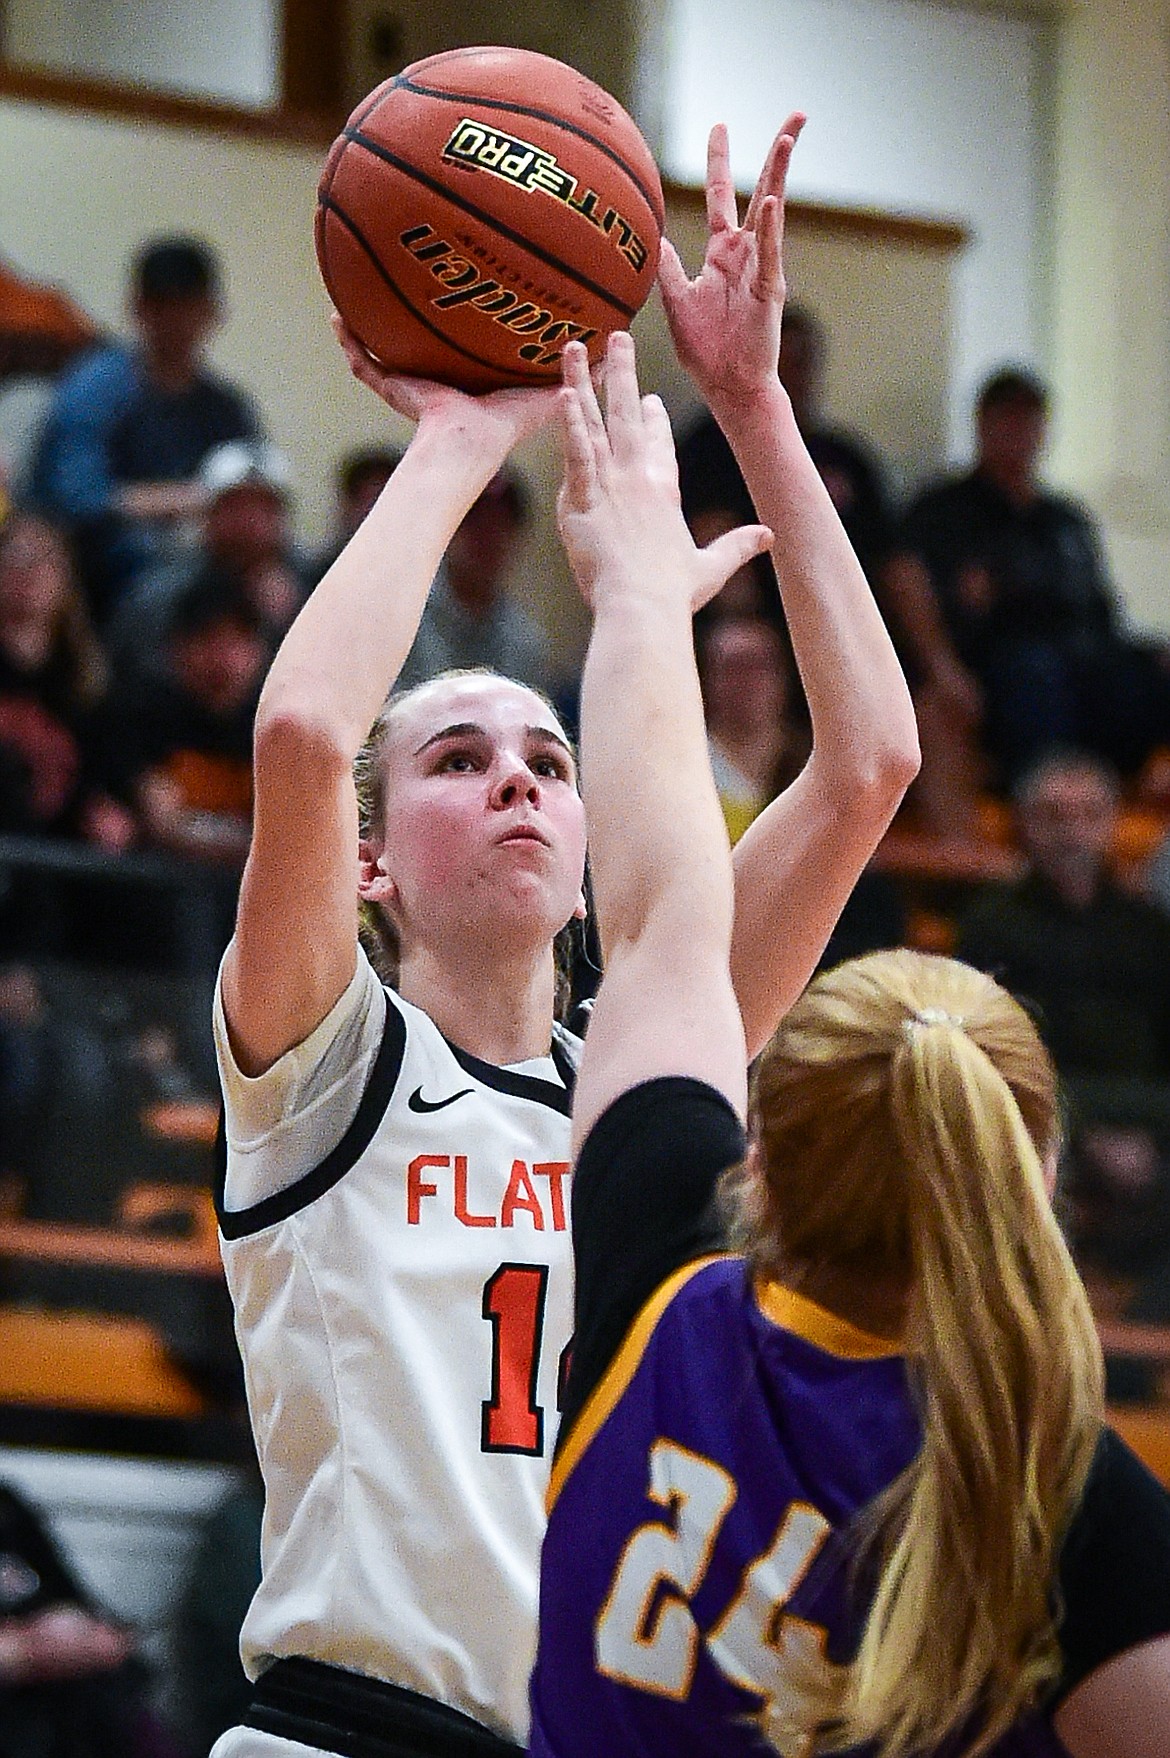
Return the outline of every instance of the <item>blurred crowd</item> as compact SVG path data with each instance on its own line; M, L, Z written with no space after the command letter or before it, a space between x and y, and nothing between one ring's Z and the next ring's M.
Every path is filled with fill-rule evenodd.
M83 348L54 377L39 433L0 489L0 1216L116 1223L126 1186L142 1176L208 1179L208 1154L186 1164L142 1124L153 1106L214 1096L206 1006L250 832L252 720L268 663L288 625L372 505L399 461L393 448L359 450L337 464L335 533L318 554L295 539L292 472L251 397L210 370L206 348L224 314L218 263L201 240L179 237L146 242L131 268L128 334ZM809 449L896 639L920 715L924 768L884 851L861 881L827 954L828 961L904 941L958 953L1001 977L1034 1010L1066 1084L1068 1121L1063 1185L1069 1232L1103 1308L1134 1318L1170 1321L1170 647L1126 624L1090 510L1046 487L1042 473L1050 394L1034 373L1006 364L977 393L972 463L896 506L874 447L821 417L826 338L813 312L794 305L785 314L780 370ZM778 589L764 561L737 574L697 619L696 644L715 776L732 840L801 768L811 737ZM571 728L577 683L543 628L507 585L532 511L523 479L509 470L490 483L451 543L403 676L410 683L451 667L491 666L546 691ZM18 1542L35 1545L26 1510L0 1503L0 1704L8 1715L4 1593L42 1582L47 1659L13 1653L39 1691L70 1644L119 1748L169 1758L167 1736L144 1711L124 1637L104 1624L47 1550L18 1568ZM683 510L701 542L755 515L718 427L704 415L678 436ZM191 1592L192 1646L215 1644L214 1609L235 1601L215 1571L240 1558L246 1598L257 1507L249 1485L212 1530ZM205 1706L201 1753L235 1710L230 1629L221 1706ZM924 877L936 880L942 908L918 909ZM583 993L598 975L587 947L578 976Z
M219 263L200 239L173 236L145 242L129 273L127 335L86 345L59 370L27 457L15 461L0 523L0 834L90 852L94 865L143 855L183 862L203 876L208 897L199 933L143 918L127 936L122 898L92 888L65 933L30 929L29 884L8 884L0 909L0 1133L11 1200L37 1203L27 1177L20 1197L21 1143L54 1135L44 1126L52 1015L87 1016L76 992L54 1010L52 980L20 962L31 946L82 961L184 944L187 974L205 982L230 928L232 896L250 833L252 720L268 663L286 628L375 500L399 460L393 448L360 450L337 465L335 533L321 553L307 554L294 537L292 472L249 393L210 370L206 349L224 314ZM1047 488L1040 471L1050 410L1047 389L1033 373L1005 365L978 391L971 467L931 483L898 509L873 445L821 417L826 338L813 312L792 304L785 315L779 367L805 439L894 634L916 698L925 762L896 831L941 851L994 846L1017 863L998 891L952 898L943 938L1001 972L1039 1007L1088 1133L1075 1144L1083 1192L1075 1211L1089 1236L1101 1215L1101 1188L1113 1189L1142 1251L1102 1246L1123 1269L1157 1256L1169 1109L1136 1092L1170 1083L1170 1033L1157 980L1170 900L1170 794L1170 648L1127 627L1089 510ZM802 766L810 733L776 582L764 561L745 568L698 618L696 638L716 778L733 840ZM403 676L409 683L451 667L490 665L546 691L572 726L577 685L541 626L507 586L531 511L523 479L508 470L490 483L451 543ZM700 541L753 516L744 485L715 421L704 415L678 436L683 507ZM138 1084L189 1090L211 1075L190 1032L132 1005L121 1058L138 1068ZM829 957L917 936L912 900L882 860L859 886ZM1095 1098L1097 1079L1134 1086L1130 1108ZM1142 1147L1118 1148L1117 1130L1142 1132Z

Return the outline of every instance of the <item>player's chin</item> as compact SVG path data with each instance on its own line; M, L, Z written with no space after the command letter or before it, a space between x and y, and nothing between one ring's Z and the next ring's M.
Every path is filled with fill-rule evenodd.
M516 924L553 938L574 908L579 888L575 888L560 863L550 857L550 851L544 848L542 856L523 855L497 870L502 908Z

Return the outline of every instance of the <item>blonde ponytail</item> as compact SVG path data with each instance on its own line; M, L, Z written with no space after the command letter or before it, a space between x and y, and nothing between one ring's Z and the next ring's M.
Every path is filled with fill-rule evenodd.
M1085 1484L1102 1417L1102 1359L1087 1299L1050 1209L1042 1161L1055 1133L1055 1097L1050 1063L1024 1011L989 979L951 961L900 951L853 962L813 984L767 1053L756 1086L757 1125L766 1164L765 1261L849 1264L857 1273L904 1274L908 1288L905 1353L922 1412L923 1446L911 1465L863 1515L858 1548L877 1562L877 1582L858 1652L824 1705L820 1749L837 1750L872 1743L881 1758L931 1750L961 1732L967 1758L989 1748L1058 1674L1059 1658L1053 1593L1059 1548ZM821 1190L811 1230L791 1181L794 1146L807 1156L796 1183ZM836 1251L826 1181L848 1207L845 1251ZM794 1105L795 1134L773 1105Z
M908 1210L914 1270L906 1342L919 1388L923 1421L922 1452L871 1513L882 1557L881 1576L847 1690L847 1744L872 1739L883 1757L930 1748L970 1721L979 1730L966 1749L972 1756L993 1744L1059 1673L1053 1586L1058 1549L1089 1472L1101 1414L1100 1354L1087 1300L1051 1214L1039 1155L1002 1076L961 1027L934 1025L907 1031L891 1065L891 1104L914 1185Z

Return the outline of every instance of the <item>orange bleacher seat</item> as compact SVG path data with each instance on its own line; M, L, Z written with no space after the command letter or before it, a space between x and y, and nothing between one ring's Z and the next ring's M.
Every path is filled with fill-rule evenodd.
M128 1317L9 1308L0 1310L0 1403L148 1417L192 1417L205 1408L198 1394L169 1359L157 1333L145 1321Z
M1112 1427L1143 1461L1151 1472L1166 1486L1170 1488L1170 1410L1163 1408L1115 1408L1109 1410L1108 1419Z

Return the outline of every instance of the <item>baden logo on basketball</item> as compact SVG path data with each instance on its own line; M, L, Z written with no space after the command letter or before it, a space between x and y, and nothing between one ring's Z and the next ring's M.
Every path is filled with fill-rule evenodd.
M577 339L587 344L598 331L567 319L558 319L550 309L540 307L495 279L481 274L479 269L424 223L401 232L398 243L417 261L427 263L431 273L447 290L432 297L430 304L442 313L467 304L524 340L517 348L517 359L541 366L554 364L566 342Z
M611 206L603 208L597 191L580 187L578 179L560 165L552 153L466 117L460 121L441 152L448 162L483 170L529 193L541 192L563 203L605 235L639 274L647 262L648 248L629 223Z

